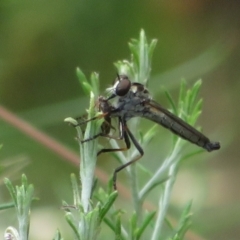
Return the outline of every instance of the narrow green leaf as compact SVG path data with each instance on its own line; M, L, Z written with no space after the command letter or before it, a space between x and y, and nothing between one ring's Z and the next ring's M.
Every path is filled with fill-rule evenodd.
M72 214L68 212L67 214L66 212L65 218L71 228L75 234L77 239L77 240L81 240L80 235L79 235L77 227L76 227L74 219Z
M132 42L128 43L129 48L133 56L132 55L133 59L133 61L134 61L136 65L137 63L138 68L140 63L139 62L139 56L138 49L137 49L135 44L133 40Z
M113 220L106 217L103 219L103 220L108 227L114 232L115 232L115 225L113 224Z
M114 65L117 69L117 72L120 74L125 74L129 76L131 80L132 75L133 77L132 70L132 65L127 61L117 61L119 62L115 62Z
M191 91L191 95L189 101L190 109L192 109L194 105L194 103L196 100L198 96L198 94L200 90L202 83L201 79L196 82L195 83L192 88Z
M181 81L180 90L179 97L179 101L178 99L179 104L183 104L185 99L186 89L186 82L183 78ZM181 109L183 108L183 105L179 105L178 108Z
M58 228L53 239L54 240L64 240L61 235L60 230L59 232Z
M202 149L199 148L199 149L188 154L187 154L181 158L180 163L181 165L181 163L186 161L190 159L190 160L193 159L193 156L197 155L204 152L206 150Z
M195 113L190 116L188 121L190 125L191 124L193 126L194 126L197 120L201 114L201 111L199 111Z
M91 87L94 94L94 96L98 96L99 94L99 88L100 90L99 83L99 74L95 72L93 73L92 73L90 78L91 82Z
M137 166L142 172L150 177L152 176L152 171L151 171L142 164L139 162L138 162Z
M72 124L74 126L78 124L78 121L77 123L76 119L69 117L68 117L64 119L64 123L65 122Z
M24 186L25 190L27 188L28 184L27 178L25 174L22 174L21 180L22 182L22 186Z
M121 217L120 213L117 217L115 231L115 240L121 240Z
M140 131L142 130L138 131L139 138L138 141L140 145L142 145L144 140L144 136L142 131Z
M164 88L164 92L170 104L171 108L172 109L174 114L177 115L178 115L178 113L177 108L171 95L170 92L165 89Z
M75 206L79 206L81 204L80 195L79 187L77 179L75 174L72 173L70 176L73 193L73 197L74 203Z
M199 99L197 103L195 105L192 111L192 113L193 117L195 115L199 116L199 112L201 114L202 109L203 99Z
M149 225L156 213L156 211L152 212L148 214L147 215L143 221L143 222L139 229L137 230L136 235L136 240L139 240L144 231L148 225Z
M166 177L161 179L160 179L152 184L144 194L143 196L142 194L141 201L143 201L148 194L156 187L166 182L169 178L169 176Z
M115 201L118 195L118 193L119 192L116 191L112 192L109 196L109 197L107 201L103 206L101 209L100 213L99 214L100 221L102 220L111 207Z
M186 206L183 211L180 219L179 227L178 227L176 236L179 238L176 238L180 240L184 239L184 236L188 229L190 228L191 224L191 219L190 219L192 215L190 212L192 203L191 200Z
M164 219L165 224L169 227L170 230L174 230L174 228L170 221L166 216Z
M15 206L14 202L8 202L10 203L1 204L0 206L0 210L3 210L15 207Z
M152 59L153 53L157 44L158 40L157 42L157 39L153 39L150 44L149 47L148 52L150 61Z
M34 185L33 184L29 184L27 187L26 194L26 203L29 204L29 208L30 206L30 205L33 199L34 189Z
M9 179L5 178L4 181L4 182L10 194L12 199L13 199L15 207L17 207L17 199L16 192L14 188L14 187Z
M130 237L131 235L130 239L134 240L135 238L135 233L137 229L137 215L135 211L132 215L132 217L130 219Z
M82 81L87 81L87 79L85 75L79 67L76 68L76 73L79 80Z
M156 124L154 124L145 134L143 137L143 144L145 144L145 145L149 143L152 139L155 135L156 137L156 128L158 128L158 125Z
M107 192L109 196L112 192L113 186L113 175L111 175L111 177L108 182L107 188ZM118 157L118 155L116 154L113 156ZM120 162L120 159L119 160Z
M191 93L191 90L188 89L186 92L184 102L183 102L184 104L183 109L186 114L186 119L185 119L187 122L188 118L188 117L190 113L190 108L189 101Z
M84 89L85 94L89 95L92 90L92 86L87 82L82 82L81 84L83 91Z
M93 184L91 192L92 192L91 194L91 198L92 200L92 195L95 191L97 189L98 183L98 179L96 178L94 178Z
M90 84L89 84L87 79L85 75L80 68L77 68L76 71L77 76L80 84L83 89L83 90L87 96L88 95L89 95L92 90L92 88Z

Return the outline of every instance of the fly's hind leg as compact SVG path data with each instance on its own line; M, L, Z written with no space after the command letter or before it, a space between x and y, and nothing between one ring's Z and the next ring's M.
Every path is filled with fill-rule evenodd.
M125 142L129 141L129 149L130 147L130 143L129 138L131 139L134 145L137 149L139 152L141 154L132 160L122 165L115 169L113 176L113 186L115 191L117 188L116 184L117 178L117 176L118 172L119 172L128 166L132 164L141 158L144 154L144 152L142 148L137 141L134 136L128 128L125 121L122 122L124 135Z

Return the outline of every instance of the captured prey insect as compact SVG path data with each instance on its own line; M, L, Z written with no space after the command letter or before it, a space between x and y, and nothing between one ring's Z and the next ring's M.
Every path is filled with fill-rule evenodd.
M113 149L102 149L98 154L105 152L123 151L130 148L130 139L140 153L140 155L115 169L113 179L114 189L116 189L116 183L117 173L142 157L144 153L142 148L129 129L127 125L128 120L134 117L143 117L161 125L170 130L175 134L184 139L205 149L210 152L211 151L220 149L220 143L210 141L207 137L190 125L174 114L167 110L157 103L151 98L147 89L142 84L134 82L132 83L126 75L118 75L118 76L113 87L106 89L112 93L107 99L101 96L98 99L99 109L103 114L99 116L86 121L90 121L100 117L103 117L105 121L102 126L102 132L90 138L83 141L84 142L95 138L99 136L103 136L113 138L109 134L111 126L111 118L118 118L119 122L119 130L120 134L119 139L124 139L126 146L125 148ZM118 100L116 106L112 106L109 100L118 96Z

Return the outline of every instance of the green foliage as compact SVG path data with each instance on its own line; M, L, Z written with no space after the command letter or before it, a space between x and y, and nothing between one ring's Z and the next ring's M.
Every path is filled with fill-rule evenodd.
M53 239L54 240L64 240L62 237L60 232L58 231L60 230L57 230L55 235Z
M138 182L137 171L149 172L150 171L142 166L136 169L136 165L132 165L126 170L130 180L129 192L131 191L134 209L127 223L122 221L122 215L127 214L121 209L115 209L114 203L118 195L118 191L112 191L113 181L111 177L106 191L101 188L97 189L94 178L94 174L97 158L98 138L82 143L81 141L92 137L99 133L101 125L103 121L102 116L95 108L95 103L99 94L99 79L98 74L92 73L89 81L81 69L77 68L77 75L81 86L90 99L88 114L88 120L94 118L94 121L85 121L86 127L86 131L82 132L78 122L72 118L66 118L65 121L70 123L76 127L77 135L80 151L80 172L79 172L81 187L76 176L72 173L71 180L73 195L73 206L64 202L63 209L66 211L65 218L73 233L74 239L83 240L94 240L99 238L102 223L105 223L114 233L116 239L126 239L136 240L145 239L148 232L148 238L152 240L162 239L165 234L163 230L163 226L166 222L171 193L180 165L184 160L202 151L197 150L194 152L185 152L183 148L186 142L174 136L173 146L168 156L156 170L154 173L149 174L149 178L143 186L139 186ZM141 30L139 39L134 39L128 44L131 52L131 61L126 60L115 63L119 73L124 73L130 76L130 80L146 84L150 77L151 67L151 60L157 41L153 40L148 43L144 30ZM23 174L22 179L22 186L14 188L10 181L6 178L5 183L9 191L16 209L19 223L19 231L10 226L5 233L18 239L27 239L29 228L29 217L30 207L34 190L32 185L27 183L27 179ZM192 125L195 123L201 112L202 100L197 98L201 85L200 79L194 84L192 88L188 89L185 81L182 81L177 105L169 92L165 90L166 96L170 104L173 113L179 116ZM184 209L177 228L173 227L170 239L175 240L179 240L184 239L184 235L191 225L190 214L191 202ZM158 204L158 210L146 213L143 208L143 202L149 195L152 190L160 186L161 191L159 195ZM140 142L142 146L146 147L154 137L156 125L152 126L146 133L140 132ZM132 147L125 156L121 151L113 155L123 164L140 154ZM131 129L135 133L137 128L139 119L134 119ZM63 239L58 229L53 239L59 240ZM118 144L114 139L109 142L113 148L118 148Z
M14 203L15 202L8 202L10 203L1 204L0 206L0 210L4 210L9 208L13 208L15 206Z
M130 43L129 42L129 47L132 55L131 56L131 61L129 61L125 60L116 62L115 65L117 68L119 73L123 73L129 75L130 79L134 79L135 82L139 82L145 84L146 84L149 79L151 70L151 63L153 52L155 48L157 43L157 39L154 39L148 44L146 36L144 30L141 30L140 33L139 39L132 39Z
M143 236L144 231L148 228L150 223L154 226L151 239L158 239L163 235L162 230L162 226L166 217L168 207L173 184L174 184L181 160L193 155L200 151L182 156L183 148L185 142L174 136L173 146L173 150L156 172L151 175L147 183L140 189L138 189L136 170L134 166L130 166L128 172L131 182L131 189L135 211L129 221L129 230L125 229L124 225L121 221L121 210L116 211L112 209L113 204L117 196L116 192L111 193L112 185L112 178L109 182L108 189L108 193L105 193L103 189L99 189L94 195L98 202L96 206L100 206L100 222L103 220L115 233L116 239L139 239ZM152 40L149 45L147 39L143 30L141 30L139 39L130 40L129 46L131 53L131 61L126 60L115 63L119 73L123 73L128 75L132 81L134 81L146 84L150 76L151 68L151 60L156 43L156 40ZM201 80L195 83L192 89L187 89L186 81L182 81L178 104L175 103L170 93L165 89L165 93L170 103L173 113L181 117L190 124L194 124L201 112L201 100L197 100L197 95L201 86ZM159 207L161 211L151 213L143 215L142 203L152 190L161 184L162 191L159 200ZM145 133L140 132L140 143L145 147L155 135L156 124ZM181 220L180 226L175 232L174 236L183 237L189 226L189 217L184 211L183 215L185 220ZM77 73L83 87L88 94L95 88L91 85L94 81L89 82L83 73L78 68ZM128 158L121 153L114 153L114 155L123 165L129 158L132 159L138 154L135 149L128 150ZM138 119L134 119L134 123L130 126L133 132L138 124ZM119 147L114 140L109 141L114 149ZM148 172L149 171L141 166L142 171ZM156 215L156 221L152 220Z
M97 140L92 140L85 144L81 144L81 141L89 138L96 135L99 132L102 121L88 121L85 133L82 132L81 128L77 126L77 122L70 118L64 119L74 125L75 125L77 130L80 149L80 178L82 186L80 192L78 185L75 175L71 175L71 177L73 192L74 204L76 207L73 214L71 209L69 208L66 214L66 219L69 225L73 231L76 238L81 240L86 239L97 239L101 221L107 208L106 206L110 207L109 201L112 202L112 196L108 199L110 199L104 206L102 211L101 205L92 206L90 199L91 199L93 184L94 186L94 173L97 157ZM88 110L88 119L92 118L96 115L95 106L96 97L98 94L99 82L97 74L93 73L90 78L89 82L81 70L78 67L77 73L80 83L85 92L90 96L90 106Z
M179 222L179 226L177 227L176 232L173 237L168 240L184 240L184 237L187 231L190 227L192 223L191 220L191 215L192 215L190 211L191 209L192 202L191 202L187 204L183 211Z
M90 91L91 92L95 95L93 96L98 96L99 94L99 75L96 73L92 73L90 77L90 81L89 82L85 75L81 70L80 68L77 68L76 71L77 76L80 84L86 95L90 95Z
M6 178L4 181L7 188L13 200L16 211L18 222L19 228L17 231L16 229L12 227L8 227L5 232L5 236L9 235L9 236L13 237L17 240L27 240L28 238L29 229L30 223L30 209L33 198L34 188L32 184L29 184L25 175L22 175L22 182L21 186L18 186L14 187L9 179Z
M149 225L153 219L156 213L156 211L146 214L145 218L143 219L142 223L138 228L136 225L134 233L134 238L132 238L137 240L140 239L144 231Z

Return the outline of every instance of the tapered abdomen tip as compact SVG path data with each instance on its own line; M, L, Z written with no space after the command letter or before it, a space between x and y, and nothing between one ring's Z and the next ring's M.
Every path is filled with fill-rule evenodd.
M210 152L216 150L220 149L220 143L218 142L209 142L205 144L204 148L208 151Z

